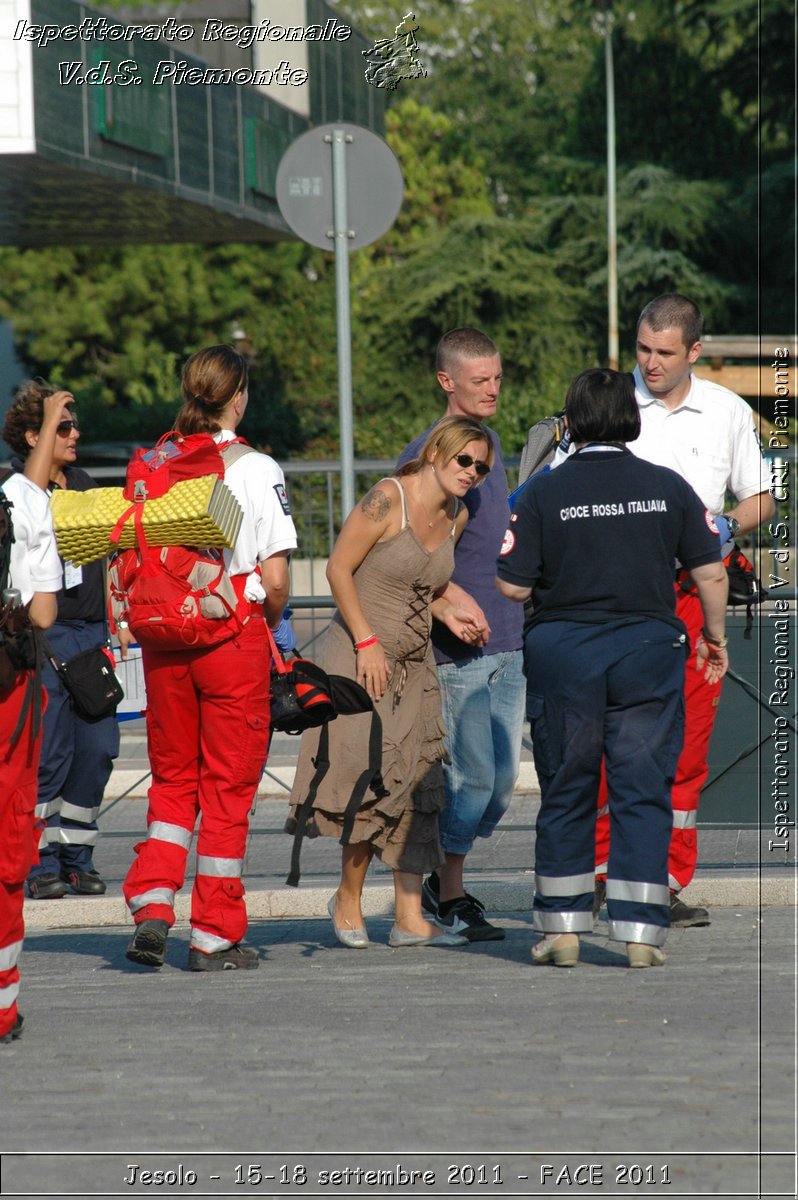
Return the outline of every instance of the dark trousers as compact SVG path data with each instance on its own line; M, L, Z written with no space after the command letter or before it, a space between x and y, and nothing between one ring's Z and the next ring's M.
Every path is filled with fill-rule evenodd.
M533 919L535 928L547 933L589 931L592 927L596 806L602 759L605 763L609 795L611 834L607 882L607 903L612 939L663 945L669 924L668 850L672 821L670 790L683 737L683 697L686 639L664 621L644 619L630 623L589 624L561 621L533 626L526 638L527 706L542 797L536 840L536 890Z
M86 872L93 869L93 853L98 837L97 817L120 743L118 723L114 715L89 721L77 714L53 667L47 661L42 676L49 698L43 722L43 732L38 781L36 816L43 824L39 847L39 863L31 870L31 877L45 873L57 874L70 868ZM102 645L105 640L105 625L101 622L57 622L46 634L56 656L65 661L82 651Z

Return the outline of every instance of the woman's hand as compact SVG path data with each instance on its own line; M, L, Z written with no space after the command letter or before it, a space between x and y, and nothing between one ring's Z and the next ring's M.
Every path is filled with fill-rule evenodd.
M718 647L707 642L700 636L696 645L696 670L703 673L707 683L714 684L720 681L727 672L729 665L728 653L726 647Z
M450 605L438 618L456 636L468 645L481 646L486 643L489 632L487 624L471 611L467 609Z
M64 407L75 403L75 396L67 390L59 390L43 399L43 412L42 429L47 422L58 424L62 420Z
M61 390L45 397L43 401L43 415L42 424L36 436L36 440L25 460L24 473L29 480L45 491L49 488L57 435L58 424L64 419L65 407L74 403L74 397L71 392Z
M363 686L372 700L377 701L381 699L387 689L391 673L386 656L382 647L378 641L356 652L357 670L356 681Z
M135 639L128 626L117 626L117 635L120 651L121 660L127 660L128 656L128 650L131 644L135 643Z

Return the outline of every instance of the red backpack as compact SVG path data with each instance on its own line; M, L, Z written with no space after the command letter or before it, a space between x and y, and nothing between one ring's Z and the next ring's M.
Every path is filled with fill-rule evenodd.
M206 433L182 435L170 431L151 450L137 450L128 466L124 494L131 503L112 532L110 541L118 543L124 526L132 520L136 529L136 547L115 552L109 561L111 627L125 619L138 643L154 649L169 650L217 645L234 637L243 629L249 606L242 596L247 576L230 576L226 570L221 547L171 546L149 546L144 532L143 519L147 502L164 496L174 484L187 479L215 475L222 480L228 467L245 453L254 451L240 438L220 446Z

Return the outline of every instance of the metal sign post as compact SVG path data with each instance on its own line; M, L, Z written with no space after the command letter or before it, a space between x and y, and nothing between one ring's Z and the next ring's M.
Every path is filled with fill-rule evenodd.
M392 227L402 203L403 181L399 163L386 143L368 129L340 122L311 129L290 145L277 168L276 201L287 224L303 240L322 249L335 250L340 453L341 465L342 515L345 520L355 503L351 348L349 268L349 251L370 244Z
M353 139L339 127L324 139L332 142L332 167L335 262L339 411L339 424L341 471L341 503L343 519L353 509L355 501L350 308L349 266L349 248L348 241L350 234L347 217L347 189L346 144Z

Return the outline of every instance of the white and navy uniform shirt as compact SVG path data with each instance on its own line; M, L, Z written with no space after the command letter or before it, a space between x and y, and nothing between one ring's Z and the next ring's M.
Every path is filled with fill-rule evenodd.
M497 564L498 578L521 587L531 587L534 609L531 624L553 620L605 622L644 617L664 620L683 632L682 624L675 615L673 564L677 556L687 569L720 560L720 542L709 513L690 485L674 471L642 461L622 447L601 445L576 451L555 471L535 475L518 498Z
M677 408L671 411L647 389L638 366L634 372L635 391L641 418L641 432L639 438L629 444L630 451L647 461L671 468L688 481L712 514L723 512L727 488L740 501L769 490L769 478L750 406L738 395L719 385L691 374L689 393Z
M2 489L12 504L11 518L14 536L11 552L8 587L17 588L22 594L22 603L28 603L35 592L56 593L61 589L63 582L62 564L58 554L47 493L20 473L14 473L3 482Z
M244 593L247 599L258 602L266 599L259 569L259 563L282 551L291 551L297 547L297 537L286 494L283 471L271 456L253 452L244 454L225 470L224 481L236 497L243 511L242 524L233 550L224 550L225 566L231 576L248 575ZM237 437L232 431L223 430L213 436L221 446Z

